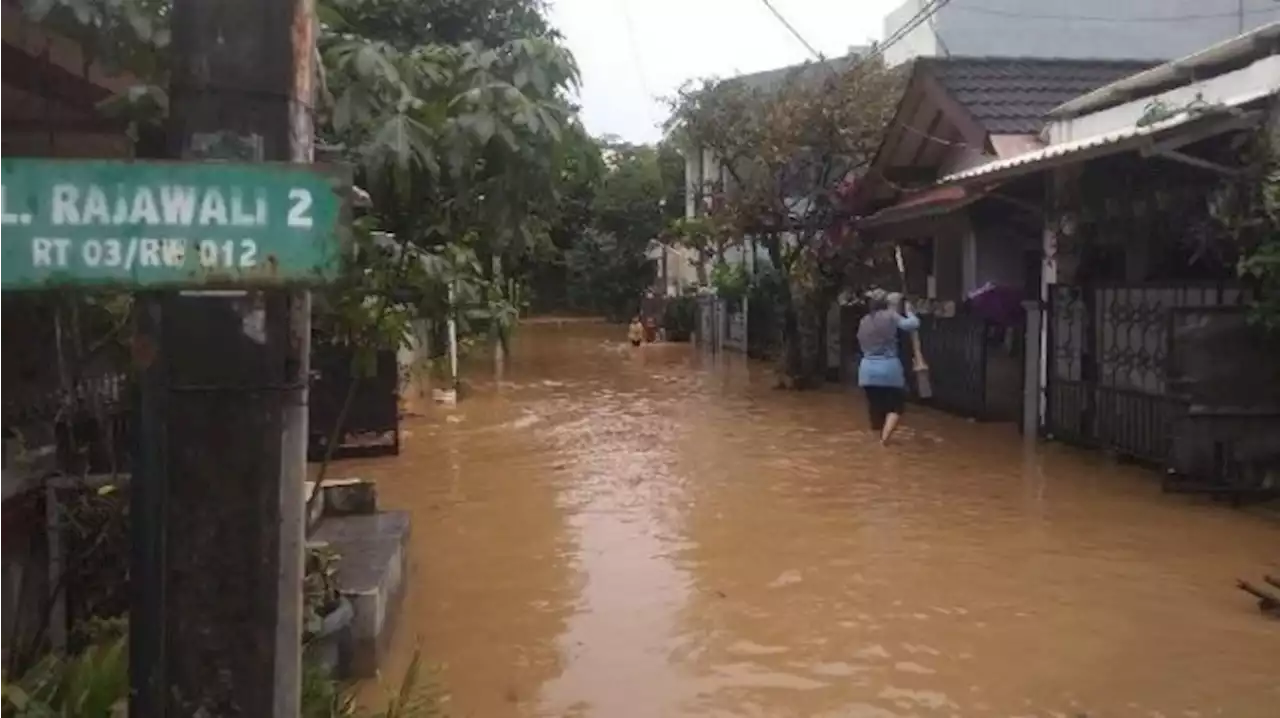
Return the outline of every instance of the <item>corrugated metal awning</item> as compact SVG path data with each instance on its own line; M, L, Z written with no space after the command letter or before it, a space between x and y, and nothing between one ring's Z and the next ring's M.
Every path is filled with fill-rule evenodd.
M1066 165L1153 145L1155 141L1173 135L1213 126L1240 114L1242 107L1273 94L1272 89L1262 89L1255 93L1237 98L1227 103L1188 110L1147 125L1130 127L1104 134L1054 145L1006 159L997 160L943 177L937 184L942 186L999 181L1058 166ZM1231 125L1223 125L1222 131L1230 131Z

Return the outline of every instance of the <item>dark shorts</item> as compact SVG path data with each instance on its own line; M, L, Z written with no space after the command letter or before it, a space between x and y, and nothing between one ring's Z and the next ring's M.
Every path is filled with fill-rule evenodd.
M632 346L633 346L637 347L641 345L642 341L636 339L632 339L631 341L630 339Z
M883 428L887 415L892 413L901 415L904 411L905 401L905 389L892 387L868 386L863 388L867 399L871 428L878 431Z

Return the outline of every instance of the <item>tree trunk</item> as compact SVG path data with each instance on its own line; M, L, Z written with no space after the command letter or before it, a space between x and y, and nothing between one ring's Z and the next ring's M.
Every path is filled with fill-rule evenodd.
M790 300L789 292L782 297L782 306L778 307L782 318L781 329L781 350L778 355L777 377L778 387L791 390L799 389L796 379L801 373L801 349L798 340L798 318Z
M798 390L820 388L826 382L826 334L827 312L831 301L825 292L804 291L788 282L781 309L783 318L782 329L782 351L779 356L779 385L784 388Z

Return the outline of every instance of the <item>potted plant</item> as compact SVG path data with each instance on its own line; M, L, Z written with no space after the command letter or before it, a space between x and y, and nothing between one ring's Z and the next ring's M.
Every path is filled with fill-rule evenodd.
M307 545L304 581L303 610L304 627L304 651L308 660L321 669L331 673L337 671L342 661L344 647L347 642L347 629L353 619L353 609L349 601L339 593L336 580L338 554L326 544Z

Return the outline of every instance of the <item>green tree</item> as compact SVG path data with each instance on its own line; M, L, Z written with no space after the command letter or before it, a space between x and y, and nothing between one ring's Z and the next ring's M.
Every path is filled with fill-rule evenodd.
M735 227L725 224L722 217L715 215L701 215L692 217L679 217L670 221L662 237L662 241L670 246L682 248L691 254L691 259L699 285L707 287L710 283L710 271L724 263L724 253L741 239Z
M665 225L664 188L656 148L646 145L636 145L620 142L610 142L603 145L604 160L608 168L597 195L594 212L596 225L600 230L614 234L626 243L641 246L658 237Z
M492 48L520 38L558 38L546 18L547 6L542 0L422 0L415 2L400 0L330 0L319 7L322 20L334 26L348 26L365 37L381 40L403 50L425 45L458 45L469 42Z
M357 168L357 180L374 198L371 213L356 229L357 244L347 258L342 279L316 296L316 327L328 337L357 347L357 365L369 366L378 349L393 348L408 335L408 321L417 316L441 320L447 315L474 320L504 346L516 312L503 266L514 267L546 237L545 206L554 202L559 150L566 128L577 122L567 97L579 78L573 58L533 13L542 5L524 0L487 0L483 13L462 24L459 13L476 11L473 4L444 2L421 4L407 0L321 0L321 87L316 128L325 147ZM164 0L118 0L102 3L79 0L36 0L27 7L30 15L110 52L103 54L137 73L144 83L109 102L136 123L159 127L167 111L166 86L169 3ZM445 38L456 44L423 42L404 32L406 24L418 26L426 37ZM479 32L478 42L462 37Z
M594 200L606 170L598 143L577 122L568 128L558 156L558 170L555 187L557 199L550 214L548 229L549 244L530 256L524 272L530 279L534 311L549 311L569 309L593 309L590 303L582 304L583 297L590 295L575 290L571 301L568 253L592 225Z
M321 22L322 77L317 130L325 147L359 167L359 181L375 198L373 230L382 230L420 247L439 246L465 237L481 261L482 274L509 301L509 282L548 239L548 227L555 202L559 150L565 128L576 125L575 112L566 99L577 79L577 68L547 22L542 0L427 0L320 0L317 12ZM115 0L103 3L80 0L30 0L29 15L83 41L96 58L130 70L144 83L108 101L110 109L137 124L160 129L167 113L167 55L170 0Z
M419 45L406 50L384 39L359 35L361 25L335 22L321 41L329 95L323 138L359 168L359 180L372 194L374 223L402 245L425 253L468 251L470 259L448 265L478 268L468 280L479 288L474 305L446 309L477 321L504 348L517 312L509 281L547 244L550 213L543 208L554 203L565 131L576 123L566 96L579 77L570 53L547 37L514 39L492 48L471 42L460 45ZM395 283L403 285L408 275L398 274ZM432 289L423 286L420 296L431 295ZM470 295L454 292L458 301Z
M1260 129L1240 145L1238 161L1242 171L1224 179L1209 198L1209 210L1229 241L1229 247L1238 258L1237 273L1254 288L1252 319L1267 330L1280 336L1280 148L1280 114L1269 125Z
M539 257L539 286L544 296L539 306L601 313L614 318L623 318L635 310L640 295L655 277L646 253L652 241L661 239L663 226L684 212L684 161L678 150L668 142L652 146L624 142L614 136L592 139L575 127L564 144L557 208L552 224L552 250ZM560 292L548 284L556 278L561 280Z
M678 202L669 199L672 187L678 181L664 176L662 147L639 145L607 139L601 143L606 169L597 191L593 207L593 226L600 234L596 236L584 236L583 240L590 248L603 243L616 257L597 271L606 274L602 285L610 289L600 297L606 303L601 307L609 316L622 318L636 310L641 294L654 280L654 265L648 258L648 249L660 240L671 213L683 212ZM678 186L683 186L682 166Z
M642 291L652 278L652 265L642 251L638 252L612 233L601 231L593 227L586 230L566 253L569 299L572 307L602 313L610 320L623 321L637 312Z
M823 334L827 309L844 286L860 287L877 279L865 269L876 264L872 246L860 241L847 226L846 196L854 181L870 164L901 94L902 74L868 60L841 71L800 68L777 90L763 93L734 80L707 80L683 87L673 101L669 132L691 150L711 150L727 171L727 183L712 188L708 213L717 225L730 228L735 237L753 236L759 241L784 279L778 297L781 304L783 352L780 357L780 380L788 387L803 388L821 383L825 368Z

